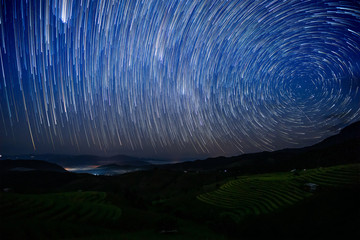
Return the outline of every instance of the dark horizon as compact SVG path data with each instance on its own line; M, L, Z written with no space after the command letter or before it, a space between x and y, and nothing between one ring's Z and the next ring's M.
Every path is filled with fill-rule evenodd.
M84 161L83 157L90 157L91 161L93 157L101 161L97 163L101 165L113 164L117 164L115 159L129 160L130 159L143 160L146 162L153 164L169 164L185 162L190 161L211 159L228 158L240 157L249 154L255 154L267 152L271 153L286 150L299 150L303 149L310 148L323 143L334 137L339 138L339 135L347 136L342 133L344 129L348 129L347 132L355 131L354 134L359 130L360 121L356 121L341 129L335 133L324 139L319 140L313 144L300 147L292 148L287 148L277 149L273 151L259 151L255 152L243 153L237 155L227 156L223 155L211 156L198 157L190 158L176 158L172 157L166 158L161 158L145 156L139 156L127 154L102 155L88 154L79 154L57 153L44 153L40 154L34 153L12 154L4 154L0 155L0 160L13 159L24 159L43 160L47 161L51 157L59 158L62 162L65 160L70 160L73 158L82 158ZM79 166L83 165L85 166L89 165L82 162ZM56 160L52 159L53 164L58 162ZM67 167L66 163L63 167ZM65 157L62 159L58 157Z

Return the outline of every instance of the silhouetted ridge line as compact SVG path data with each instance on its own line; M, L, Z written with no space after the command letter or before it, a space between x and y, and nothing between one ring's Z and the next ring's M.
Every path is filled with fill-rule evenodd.
M234 171L240 174L245 173L259 173L279 171L287 171L296 168L311 168L325 166L331 166L341 164L357 163L360 162L360 120L344 128L337 134L325 139L319 143L303 148L286 149L270 152L262 152L230 157L219 157L174 164L170 164L159 166L162 168L174 170L195 171L212 171L216 170L229 171Z
M62 167L56 164L40 160L1 160L0 163L0 172L7 171L43 171L62 172L66 172L66 170Z

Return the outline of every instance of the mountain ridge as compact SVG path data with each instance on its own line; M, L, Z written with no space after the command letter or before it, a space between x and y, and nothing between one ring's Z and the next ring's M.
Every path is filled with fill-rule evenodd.
M245 154L231 157L218 157L172 164L161 165L160 168L172 170L195 171L203 171L226 170L231 169L240 173L259 173L277 171L285 171L297 168L308 168L360 162L360 120L342 129L339 133L329 137L314 145L301 148L290 148L269 152L266 151L262 152Z
M23 161L30 161L34 159L45 161L66 167L73 166L77 167L82 165L87 166L93 166L96 173L108 171L122 173L138 170L147 170L155 168L179 171L235 171L239 173L259 173L277 171L286 171L295 168L308 168L360 162L360 121L351 124L339 131L339 133L329 137L314 145L301 148L290 148L269 152L265 151L263 152L243 154L238 156L228 157L221 156L213 158L175 163L154 165L150 163L151 159L133 157L125 155L116 155L108 157L101 157L93 155L61 155L53 154L33 155L29 154L16 156L17 159L23 157L29 159ZM18 167L26 167L26 164ZM88 173L93 173L93 170Z
M0 163L0 172L13 171L17 171L21 172L26 171L38 171L59 172L67 172L64 168L56 164L41 160L1 160Z

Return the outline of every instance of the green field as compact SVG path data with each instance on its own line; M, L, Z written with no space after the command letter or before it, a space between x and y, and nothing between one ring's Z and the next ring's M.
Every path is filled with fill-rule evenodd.
M104 226L115 225L120 217L122 212L120 208L111 204L106 201L106 193L102 192L66 192L62 193L34 194L0 193L0 207L2 227L7 226L7 233L19 239L24 237L24 239L31 238L45 239L81 235L94 232L100 226ZM22 233L15 229L22 225ZM13 233L9 231L13 229Z
M0 203L2 215L8 216L12 218L20 218L32 217L41 220L41 219L61 221L68 221L102 223L110 223L119 219L121 215L121 209L105 202L106 193L100 192L70 192L68 193L40 194L38 195L10 194L1 194Z
M246 176L242 176L228 182L215 191L199 195L197 198L204 202L227 210L221 213L230 217L238 223L248 216L265 214L294 205L302 200L311 196L325 188L334 187L346 187L360 184L360 164L354 165L344 165L332 167L304 170L295 170L291 172L266 174ZM310 189L309 184L316 184L316 189Z
M7 239L253 239L263 238L270 234L278 239L285 239L295 231L297 235L304 234L303 240L315 236L353 234L358 227L360 212L358 204L360 200L360 164L352 164L329 167L254 175L230 176L223 172L189 173L160 170L134 173L115 177L80 175L56 188L43 189L40 194L37 187L27 188L24 192L13 189L9 192L0 192L0 239ZM308 188L307 183L317 184L315 190ZM50 175L38 176L43 177L45 182ZM360 236L359 231L354 234ZM35 177L30 176L29 181Z

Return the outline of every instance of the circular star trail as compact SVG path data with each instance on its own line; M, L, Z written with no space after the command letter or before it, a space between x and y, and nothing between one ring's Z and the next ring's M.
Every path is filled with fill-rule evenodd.
M298 0L280 1L204 1L169 1L151 0L143 1L127 0L121 1L89 0L69 1L44 0L10 1L0 0L0 105L1 122L0 151L9 153L30 152L40 153L54 152L110 154L123 153L141 156L176 157L218 156L309 145L319 141L360 118L360 4L353 1L302 1Z

